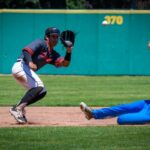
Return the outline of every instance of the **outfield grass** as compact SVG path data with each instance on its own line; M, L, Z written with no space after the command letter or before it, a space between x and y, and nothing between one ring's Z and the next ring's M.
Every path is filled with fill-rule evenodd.
M43 81L44 82L48 92L47 96L41 101L34 105L51 106L78 106L81 101L85 101L87 103L92 106L109 106L124 103L142 99L149 99L150 97L149 93L150 87L150 77L146 76L90 76L46 76L42 75L44 76L40 76ZM0 106L7 106L15 104L22 96L26 92L20 85L16 83L12 76L0 76Z

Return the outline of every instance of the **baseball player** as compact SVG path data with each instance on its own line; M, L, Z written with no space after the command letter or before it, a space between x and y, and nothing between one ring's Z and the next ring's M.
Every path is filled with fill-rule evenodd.
M50 27L45 30L45 35L44 40L42 39L37 39L32 42L23 48L21 56L19 57L15 63L12 68L12 73L15 79L23 86L27 89L27 91L20 101L13 107L10 110L11 115L15 118L18 123L23 123L21 124L27 123L27 119L25 115L25 107L36 102L41 99L45 96L47 92L42 81L36 73L37 69L38 70L45 65L48 64L54 65L56 67L65 67L69 66L71 60L71 56L72 46L66 47L66 52L65 57L61 57L59 53L54 50L54 48L57 44L60 36L60 30L54 27Z
M104 119L110 117L114 117L118 116L117 121L117 123L121 125L130 124L143 124L150 123L150 100L141 100L127 104L123 104L110 107L106 108L94 109L92 109L89 107L83 102L80 103L80 107L82 111L83 112L84 112L86 118L89 120L93 118L96 119Z

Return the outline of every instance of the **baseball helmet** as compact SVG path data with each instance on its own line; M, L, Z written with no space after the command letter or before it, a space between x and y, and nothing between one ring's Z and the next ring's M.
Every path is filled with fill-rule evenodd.
M46 29L45 32L45 36L49 36L53 34L57 34L59 37L60 33L60 30L58 28L52 27L50 27Z

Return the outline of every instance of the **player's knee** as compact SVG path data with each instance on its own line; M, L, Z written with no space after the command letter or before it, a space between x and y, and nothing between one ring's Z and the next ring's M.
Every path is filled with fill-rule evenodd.
M45 87L43 87L42 91L39 93L43 95L44 98L47 93L47 91Z
M130 118L126 113L125 115L120 115L117 119L117 123L120 125L124 125L129 124L133 121L130 121L133 119L130 119Z
M124 124L124 120L123 122L122 118L118 117L117 119L117 123L120 125L123 125Z
M42 81L38 81L37 84L38 87L43 87L44 89L44 85Z
M45 97L47 93L47 91L45 91L40 94L41 99Z
M47 89L46 91L45 87L37 87L41 89L40 94L39 92L38 98L41 99L45 97L47 93Z

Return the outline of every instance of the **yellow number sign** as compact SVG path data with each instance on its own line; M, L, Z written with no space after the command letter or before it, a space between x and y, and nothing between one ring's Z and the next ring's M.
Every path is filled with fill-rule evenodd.
M121 16L106 16L104 17L108 24L115 25L113 24L122 25L123 23L123 17Z

